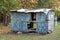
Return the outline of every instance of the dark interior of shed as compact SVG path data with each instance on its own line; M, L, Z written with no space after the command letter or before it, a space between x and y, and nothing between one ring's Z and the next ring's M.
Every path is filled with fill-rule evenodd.
M34 28L34 22L32 21L36 21L36 13L32 12L31 15L31 21L28 25L28 29L32 29L28 32L35 32L36 28Z

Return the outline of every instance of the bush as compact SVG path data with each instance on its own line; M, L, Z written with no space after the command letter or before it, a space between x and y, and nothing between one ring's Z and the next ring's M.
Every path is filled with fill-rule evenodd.
M60 11L55 11L56 16L59 17L60 17Z

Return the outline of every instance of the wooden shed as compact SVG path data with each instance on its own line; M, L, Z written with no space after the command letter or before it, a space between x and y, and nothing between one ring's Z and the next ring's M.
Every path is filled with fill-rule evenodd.
M56 20L54 11L50 9L46 9L42 8L44 9L34 9L32 10L26 9L12 10L11 11L11 23L10 24L11 30L17 32L17 31L20 32L28 32L29 30L33 31L33 24L36 23L36 27L37 26L35 30L34 31L38 33L48 33L46 32L50 33L54 30L55 24L58 22Z

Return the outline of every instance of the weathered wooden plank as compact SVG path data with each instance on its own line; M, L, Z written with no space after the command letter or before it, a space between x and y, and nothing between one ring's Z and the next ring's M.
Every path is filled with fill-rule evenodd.
M11 28L13 31L27 31L28 27L27 26L27 22L21 22L24 21L29 21L30 19L30 14L20 13L12 13L11 18L11 25L12 23Z
M46 18L46 14L44 13L40 13L36 14L36 21L42 21L39 23L37 23L37 27L36 32L41 33L47 33L48 29Z

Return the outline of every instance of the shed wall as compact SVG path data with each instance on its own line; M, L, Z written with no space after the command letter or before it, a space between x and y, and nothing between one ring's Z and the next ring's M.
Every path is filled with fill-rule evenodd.
M36 16L36 21L40 21L38 22L37 23L37 27L36 32L41 33L47 33L48 29L46 18L47 17L45 13L37 13Z
M53 11L49 11L48 14L48 31L53 31L54 29L54 25L55 27L54 23L55 25L54 18L55 13Z
M11 29L14 31L27 31L28 30L27 23L28 22L25 22L30 20L30 14L20 13L15 12L11 14Z

